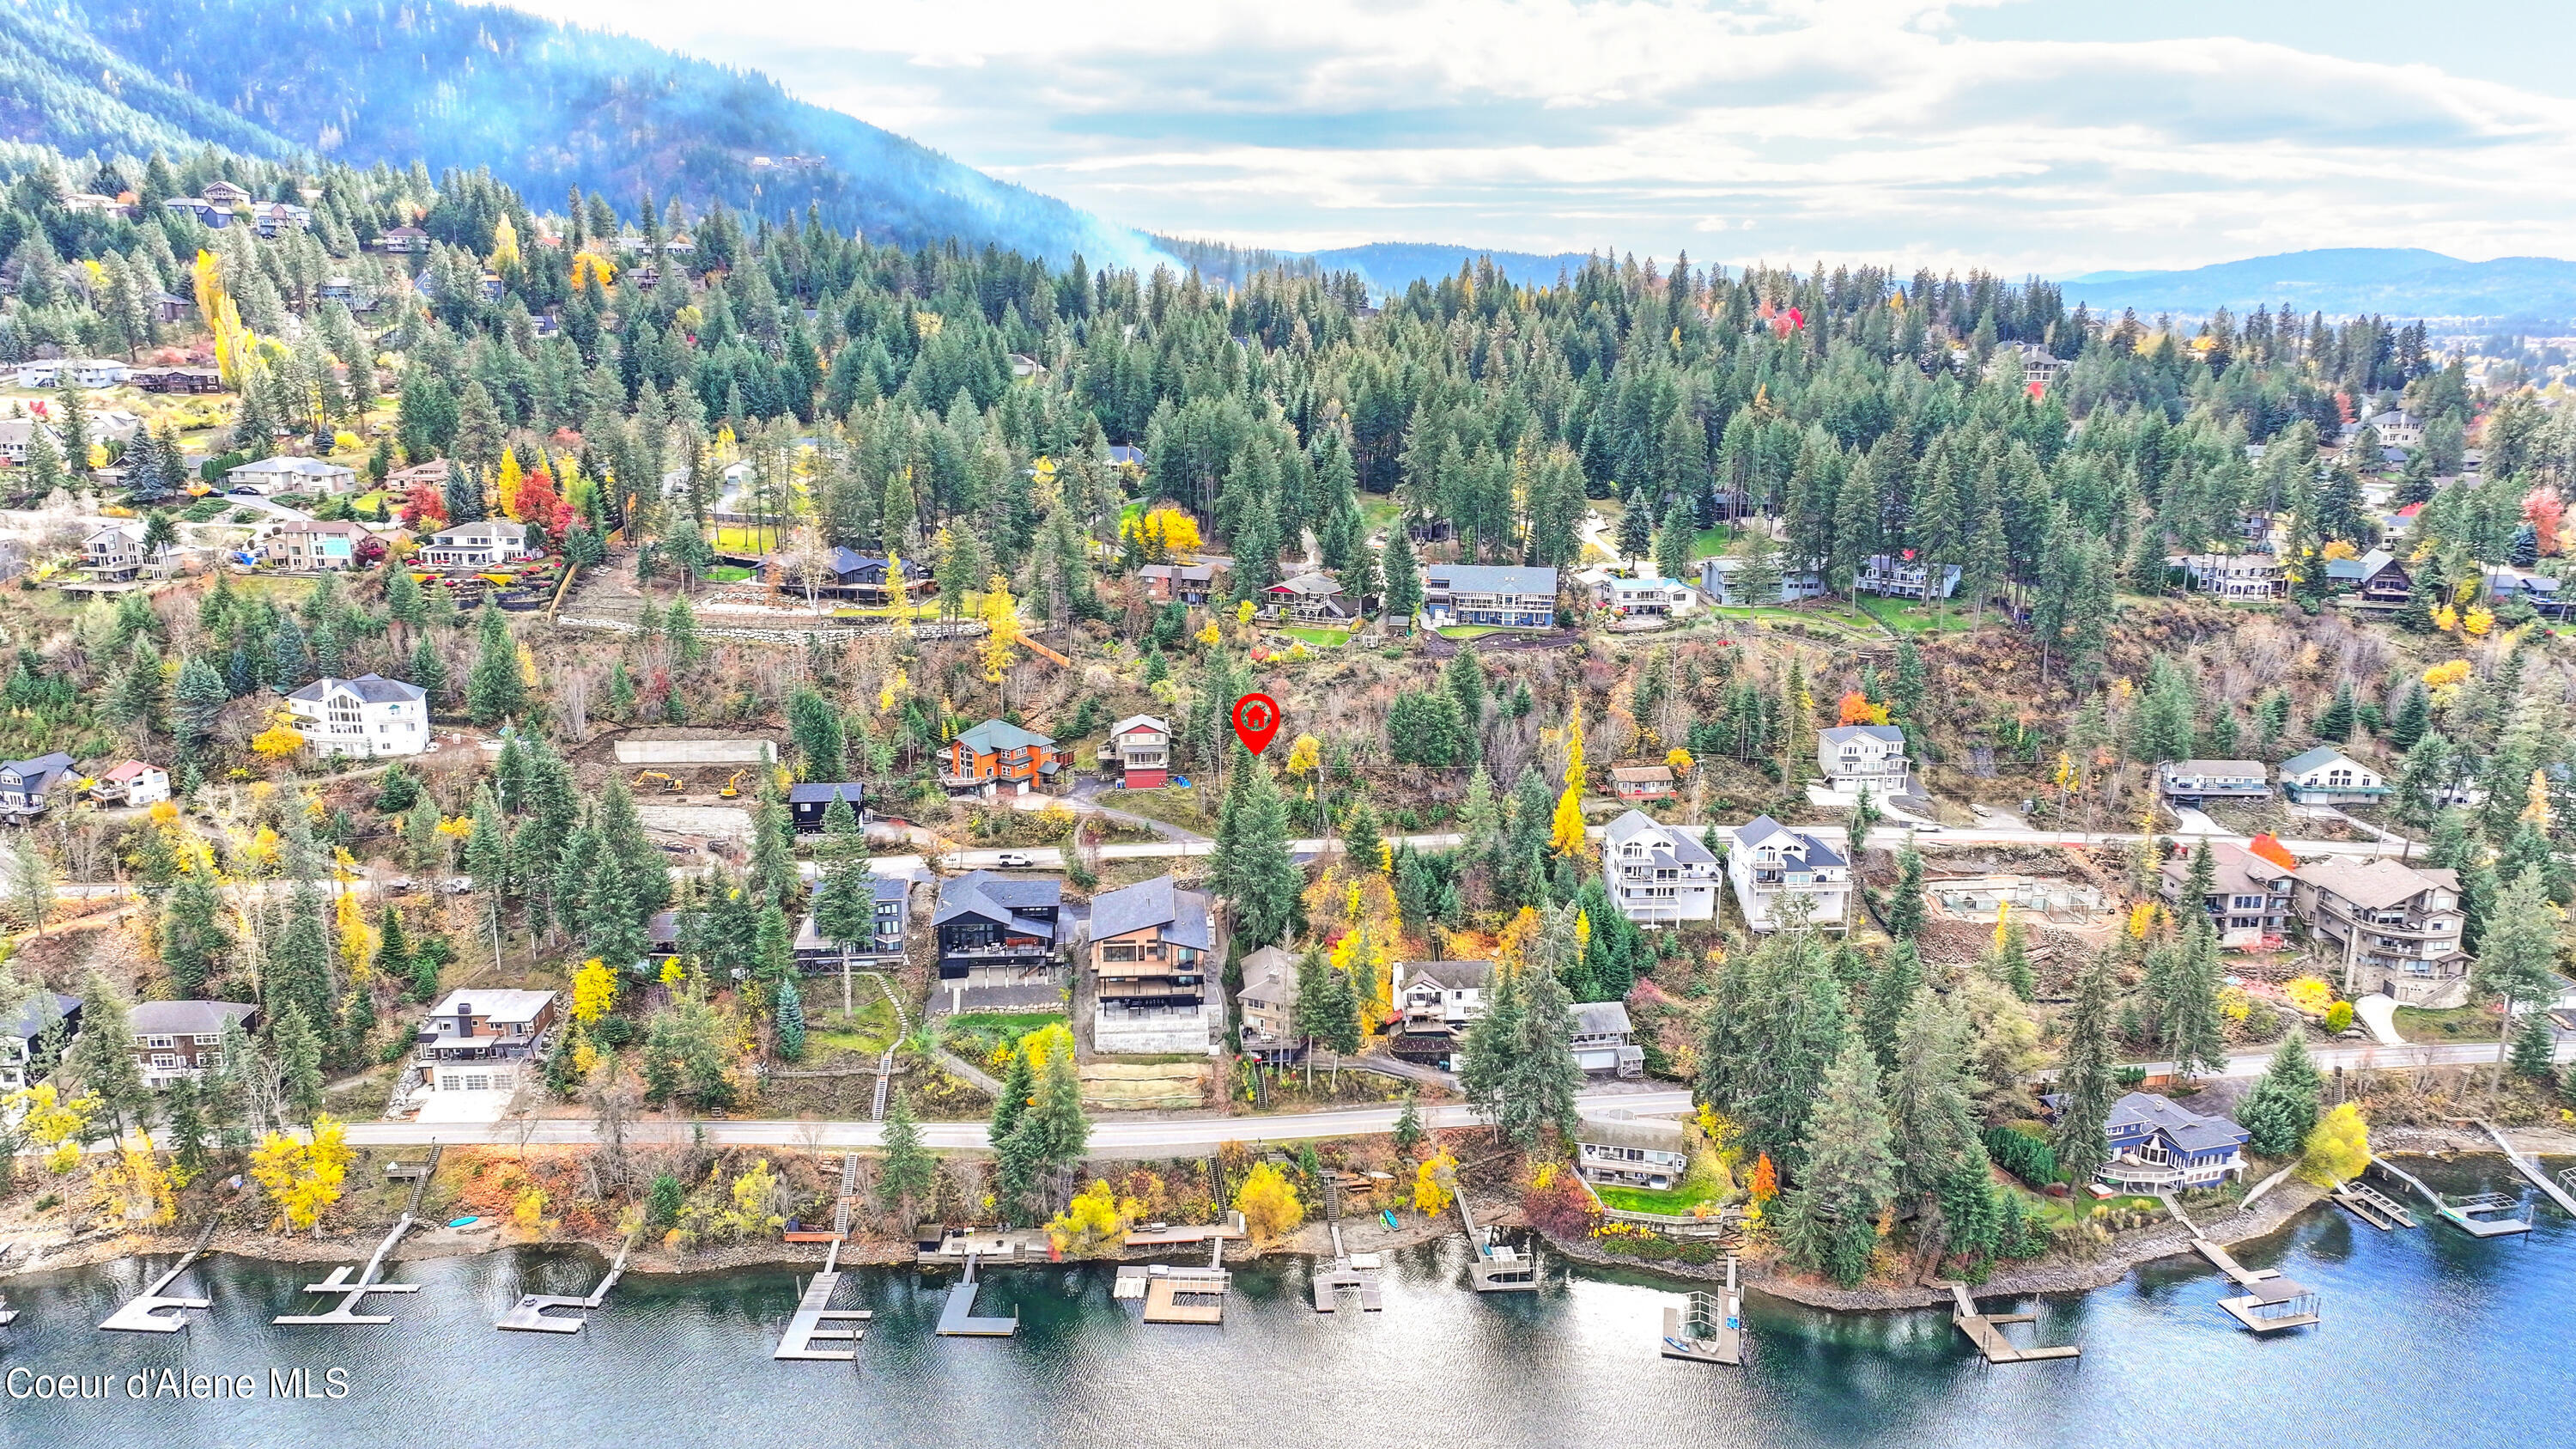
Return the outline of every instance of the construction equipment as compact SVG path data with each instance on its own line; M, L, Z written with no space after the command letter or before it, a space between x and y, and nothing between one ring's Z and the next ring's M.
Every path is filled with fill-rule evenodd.
M658 782L658 790L662 793L671 793L681 791L684 787L677 778L666 772L647 770L638 773L631 782L631 788L643 788L649 780Z
M729 799L739 798L740 784L750 771L746 769L736 771L718 790L720 798Z

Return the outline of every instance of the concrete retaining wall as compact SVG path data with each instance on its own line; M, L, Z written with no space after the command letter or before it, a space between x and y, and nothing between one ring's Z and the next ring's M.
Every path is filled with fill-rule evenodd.
M712 739L704 740L618 740L614 746L617 762L627 765L738 765L775 762L775 747L770 741L759 739Z

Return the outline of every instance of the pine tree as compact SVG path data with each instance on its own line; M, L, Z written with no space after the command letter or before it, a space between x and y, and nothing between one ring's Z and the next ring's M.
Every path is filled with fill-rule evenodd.
M197 999L216 972L217 961L231 948L231 939L221 920L221 903L207 871L192 869L181 874L164 900L160 937L160 956L177 999Z
M1422 608L1423 596L1418 558L1405 528L1400 523L1390 528L1382 558L1383 586L1383 617L1391 624L1408 627Z
M1889 934L1900 941L1913 941L1921 935L1927 920L1923 894L1924 865L1922 855L1909 843L1898 854L1899 877L1885 905L1884 918Z
M1894 1071L1898 1062L1898 1043L1903 1020L1924 988L1925 976L1914 941L1900 937L1892 946L1885 961L1872 978L1862 1020L1862 1033L1878 1056L1883 1070Z
M2533 1011L2525 1014L2521 1027L2515 1031L2509 1065L2515 1073L2531 1080L2546 1080L2554 1074L2555 1033L2545 1012Z
M141 1128L146 1122L150 1093L133 1052L134 1035L130 1029L126 998L102 976L94 972L88 976L83 995L82 1030L73 1040L67 1059L83 1093L95 1095L116 1122L120 1134L130 1127Z
M1895 1189L1899 1199L1933 1200L1954 1250L1977 1250L1991 1243L1987 1162L1971 1092L1968 1058L1969 1025L1958 1008L1925 989L1909 1005L1899 1029L1895 1066L1886 1077L1886 1101L1896 1155ZM1938 1230L1929 1221L1918 1223L1917 1238L1937 1240Z
M272 1047L279 1065L283 1102L296 1119L309 1125L325 1105L321 1041L300 1005L290 1001L280 1010L271 1029Z
M2063 1099L2050 1141L2065 1180L2080 1185L2090 1182L2108 1156L2107 1123L2114 1096L2112 968L2108 952L2097 953L2077 974L2077 994L2060 1060L2058 1089Z
M2265 1072L2239 1105L2236 1116L2249 1135L2249 1148L2260 1157L2283 1158L2298 1153L2318 1119L2324 1082L2308 1051L2302 1032L2294 1028L2276 1049Z
M2313 726L2314 732L2319 739L2340 743L2349 739L2356 719L2357 707L2349 680L2339 683L2329 707L2317 717Z
M778 978L775 996L775 1027L779 1056L790 1062L800 1061L805 1053L807 1028L803 1007L794 972L790 970Z
M1893 1197L1891 1128L1880 1100L1878 1063L1866 1043L1856 1037L1847 1041L1824 1077L1822 1093L1808 1125L1798 1186L1788 1195L1784 1244L1793 1259L1845 1286L1856 1285L1866 1274L1876 1244L1877 1218Z
M2174 1074L2187 1080L2203 1070L2218 1071L2226 1066L2225 1042L2218 998L2223 976L2216 930L2205 914L2196 919L2176 948L2172 966L2166 977L2164 999L2158 1003Z
M988 1140L998 1149L1012 1138L1036 1090L1035 1074L1026 1050L1015 1046L989 1123Z
M467 706L474 723L487 727L506 719L515 719L527 713L528 698L516 647L499 610L487 602L478 618L478 654L467 684Z
M2482 994L2498 999L2502 1006L2495 1079L2498 1088L2510 1048L2516 1009L2550 1001L2565 985L2555 972L2560 916L2549 903L2543 871L2525 868L2499 893L2471 971L2471 985Z
M924 1148L921 1131L906 1090L899 1087L893 1090L884 1129L884 1154L876 1185L877 1199L882 1212L908 1227L913 1213L929 1200L937 1165L935 1157Z
M1409 1157L1426 1135L1419 1111L1418 1089L1408 1085L1404 1095L1402 1108L1392 1130L1394 1142L1400 1156Z

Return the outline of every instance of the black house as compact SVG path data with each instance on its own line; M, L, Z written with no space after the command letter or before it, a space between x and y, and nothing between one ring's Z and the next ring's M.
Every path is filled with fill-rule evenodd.
M864 797L863 783L856 781L802 783L789 786L788 800L793 828L800 833L819 833L825 828L825 817L836 793L848 802L854 814L862 809Z
M1051 981L1060 946L1061 881L1014 879L979 870L943 883L934 921L941 981L974 985L1027 985Z

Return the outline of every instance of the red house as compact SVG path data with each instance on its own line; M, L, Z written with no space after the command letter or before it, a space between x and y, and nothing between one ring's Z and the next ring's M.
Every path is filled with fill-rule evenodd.
M1111 728L1108 747L1120 761L1124 786L1130 789L1162 788L1168 781L1170 726L1161 719L1143 715L1125 718Z

